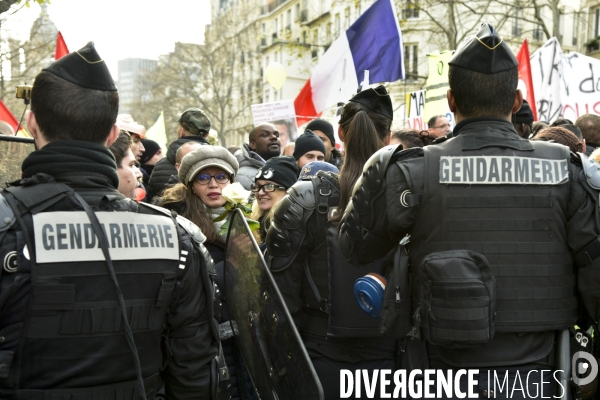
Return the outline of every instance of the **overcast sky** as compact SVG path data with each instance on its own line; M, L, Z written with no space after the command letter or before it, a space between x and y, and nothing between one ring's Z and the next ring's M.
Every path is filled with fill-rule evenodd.
M203 43L205 25L210 22L210 0L52 0L48 6L48 14L63 36L70 51L74 51L82 47L89 41L94 41L98 53L105 59L114 79L118 79L117 70L118 60L129 58L142 58L157 59L159 55L166 54L173 50L175 42L196 43ZM30 9L24 7L14 14L8 15L12 10L3 15L2 35L17 35L20 40L27 40L32 22L40 15L40 6L32 0Z

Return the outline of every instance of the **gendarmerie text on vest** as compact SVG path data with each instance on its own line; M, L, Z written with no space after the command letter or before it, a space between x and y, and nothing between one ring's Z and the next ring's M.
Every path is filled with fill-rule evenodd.
M555 160L508 156L482 156L454 157L442 156L440 160L439 182L446 184L510 184L559 185L568 181L568 171L567 160Z
M159 216L131 213L97 212L98 218L108 240L108 245L111 257L115 260L140 259L151 259L155 258L177 260L179 251L176 228L172 220ZM36 253L37 263L44 263L64 261L103 260L102 252L91 224L85 212L56 212L37 214L33 216Z

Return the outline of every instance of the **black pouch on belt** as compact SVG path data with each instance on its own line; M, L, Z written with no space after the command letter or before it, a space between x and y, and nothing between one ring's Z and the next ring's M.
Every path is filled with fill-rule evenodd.
M423 259L421 266L422 280L420 300L421 323L425 340L432 344L441 346L458 348L475 346L485 344L492 340L494 335L495 296L496 286L495 278L487 260L483 255L469 250L452 250L441 252L431 253Z

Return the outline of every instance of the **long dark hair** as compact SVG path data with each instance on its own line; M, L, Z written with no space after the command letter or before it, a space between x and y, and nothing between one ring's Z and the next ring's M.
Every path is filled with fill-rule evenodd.
M180 209L176 210L184 217L190 220L201 229L206 238L206 243L211 243L217 241L218 235L211 218L206 211L206 207L200 198L192 190L192 186L186 186L182 182L165 190L162 197L154 201L160 206L171 209L173 205L177 205Z
M332 218L332 221L339 221L351 197L354 185L363 172L364 165L371 156L385 145L384 141L389 134L392 120L355 102L348 102L343 108L342 113L344 121L340 124L344 133L344 146L345 150L344 161L339 173L340 197L337 211Z

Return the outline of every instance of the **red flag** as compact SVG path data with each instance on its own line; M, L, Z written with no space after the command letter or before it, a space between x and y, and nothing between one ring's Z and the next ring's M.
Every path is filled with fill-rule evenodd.
M522 90L524 97L531 107L535 121L537 121L537 111L534 92L530 61L530 57L527 40L525 39L516 57L518 62L519 83L518 87Z
M12 127L15 132L16 133L18 125L18 121L17 120L10 111L0 99L0 120L5 122L12 126Z
M321 113L317 113L314 105L312 99L312 94L310 78L306 83L302 89L300 93L296 98L294 102L295 109L296 113L296 119L298 126L299 126L316 118L321 116Z
M61 33L59 32L58 31L56 46L55 56L55 60L57 60L66 55L69 54L69 51Z

